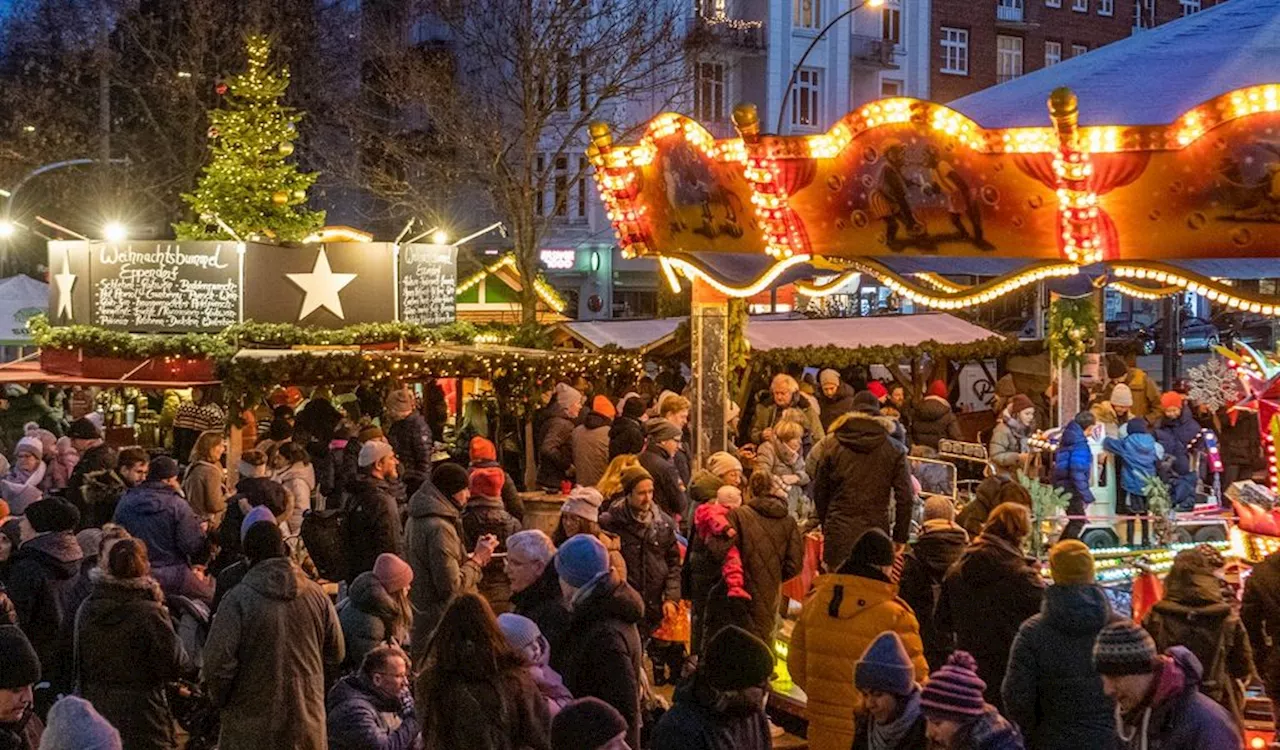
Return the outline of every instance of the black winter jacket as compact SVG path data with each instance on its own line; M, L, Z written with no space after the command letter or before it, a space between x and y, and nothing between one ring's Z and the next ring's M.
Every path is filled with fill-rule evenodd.
M953 634L957 648L969 652L977 661L979 675L987 685L986 700L999 708L1001 702L1000 691L1013 642L1022 623L1040 611L1045 585L1039 573L1033 569L1021 552L1008 542L988 534L981 534L946 574L935 615L935 626L942 635Z
M565 686L575 698L595 697L614 707L628 723L628 744L633 750L641 747L640 678L643 657L639 631L644 615L644 605L640 595L616 574L612 573L597 583L574 607L565 638L574 647L552 650L551 667L563 677Z
M681 562L674 522L655 505L651 506L651 520L646 524L637 520L626 502L620 502L600 518L601 529L620 537L622 555L626 564L628 583L642 595L647 633L655 629L663 619L662 606L665 601L677 602L681 600Z
M403 557L402 528L397 500L391 483L384 479L377 479L364 475L352 484L346 527L348 554L347 581L351 582L362 572L371 571L378 555L385 552L392 553Z
M930 396L922 400L916 408L911 423L911 438L913 444L927 446L936 450L941 439L961 440L962 436L958 420L949 403L936 397Z
M942 667L952 649L949 638L938 632L934 618L935 609L947 571L962 555L968 544L968 537L964 530L955 525L939 521L929 521L905 556L899 584L899 596L912 608L918 621L926 659L931 671Z
M834 396L829 398L820 388L814 395L819 407L820 421L824 431L829 431L831 423L841 415L853 411L853 402L856 394L852 386L841 381Z
M1121 618L1113 614L1103 591L1096 585L1053 585L1046 590L1041 612L1027 620L1021 627L1014 641L1002 687L1005 716L1020 726L1029 748L1036 750L1110 750L1116 746L1114 704L1103 692L1101 679L1092 666L1092 651L1098 632L1106 625Z
M523 502L520 497L518 487L510 473L504 470L504 480L501 495L502 502L507 512L516 519L522 519L524 514ZM469 464L468 469L468 476L474 470L484 468L504 468L496 461L476 461Z
M492 534L499 540L498 552L506 553L506 540L513 534L521 530L521 523L508 513L500 499L472 496L461 512L465 549L474 549L481 535ZM478 591L489 603L496 614L512 611L511 596L511 582L506 572L503 558L495 557L484 567Z
M878 528L890 534L897 543L907 543L914 499L905 447L890 438L888 420L856 413L836 430L836 444L826 451L817 464L814 475L813 498L825 536L823 556L829 570L837 570L850 553L857 538L867 529Z
M425 420L418 412L411 412L407 417L391 424L386 430L386 439L393 449L401 465L401 476L407 488L407 494L412 495L422 483L428 479L431 473L432 434Z
M776 618L781 596L781 585L800 573L803 567L804 545L797 522L790 515L784 500L773 496L753 497L744 505L731 512L730 520L738 534L738 544L745 573L745 587L752 597L748 607L748 620L743 627L772 647Z
M70 607L78 577L82 552L71 532L54 532L39 535L22 544L13 555L7 582L10 597L17 612L19 625L30 641L43 666L43 678L58 688L69 688L72 674L72 634L74 614Z
M1257 469L1262 467L1262 448L1258 416L1256 412L1241 410L1230 412L1224 407L1218 411L1218 433L1221 458L1224 465L1235 465Z
M93 590L80 609L77 642L80 664L81 694L120 732L124 745L130 749L165 750L177 747L172 717L165 694L165 685L192 669L192 664L174 630L158 584L151 578L119 580L93 570Z
M764 688L752 688L740 691L724 692L716 690L695 674L692 679L680 685L674 693L672 706L657 723L650 745L651 750L768 750L771 746L768 721L764 711Z
M668 456L660 445L653 443L647 446L645 451L639 455L640 465L649 472L653 479L655 492L654 503L672 518L686 516L688 502L673 456Z
M618 415L614 420L610 428L609 437L609 456L610 460L624 454L639 455L645 448L645 435L644 428L638 420Z
M553 402L551 409L544 425L541 439L536 443L538 459L537 482L540 487L558 492L564 479L569 478L573 464L572 436L575 425L562 408Z
M515 613L528 618L537 625L548 642L554 655L566 649L565 640L570 620L570 614L564 605L557 572L553 560L549 560L542 575L529 587L522 591L512 593L511 598Z

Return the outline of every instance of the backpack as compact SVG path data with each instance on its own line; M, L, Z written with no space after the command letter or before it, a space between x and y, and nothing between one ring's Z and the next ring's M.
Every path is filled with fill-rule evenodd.
M304 513L300 533L304 545L320 576L331 581L346 580L347 563L348 531L348 511L344 509L318 510L311 509Z

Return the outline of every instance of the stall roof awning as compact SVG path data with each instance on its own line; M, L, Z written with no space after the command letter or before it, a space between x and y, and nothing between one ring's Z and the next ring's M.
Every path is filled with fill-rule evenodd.
M572 322L561 324L561 328L567 331L574 337L594 348L601 348L612 345L623 349L646 350L664 343L672 337L680 324L688 319L684 317L658 318L657 319Z
M104 379L84 377L41 371L39 361L27 361L7 364L0 368L0 385L17 384L23 386L37 383L64 386L93 386L107 388L131 387L162 390L217 385L219 381L169 381Z
M956 100L948 105L988 128L1045 126L1049 124L1046 100L1055 88L1067 86L1077 94L1080 104L1079 125L1167 125L1205 101L1243 87L1280 82L1280 0L1231 0L1191 16L1144 31L1077 57Z
M809 347L837 346L847 348L904 346L916 346L928 341L954 345L979 342L1000 335L946 313L927 313L923 314L849 318L810 319L802 317L788 320L751 320L747 327L746 336L752 349L762 351Z

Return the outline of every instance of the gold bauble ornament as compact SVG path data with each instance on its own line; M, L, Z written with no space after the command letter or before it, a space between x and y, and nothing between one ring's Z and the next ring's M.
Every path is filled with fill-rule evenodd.
M290 142L281 142L278 147L278 151L282 156L289 157L294 151L294 145Z
M277 205L284 205L288 203L289 197L289 193L285 191L276 191L272 196L272 202Z
M293 190L293 196L294 200L301 202L306 200L306 193L303 189Z

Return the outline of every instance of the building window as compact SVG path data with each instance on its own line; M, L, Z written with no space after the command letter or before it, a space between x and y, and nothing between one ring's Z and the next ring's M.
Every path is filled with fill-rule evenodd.
M882 19L882 39L891 42L896 45L901 43L901 31L900 27L901 13L900 6L895 2L885 4L881 11Z
M554 192L554 216L559 217L568 216L569 189L568 159L564 156L557 156L554 161L555 171L553 182Z
M795 85L792 91L792 99L790 103L791 119L791 125L797 127L815 127L819 125L821 93L821 71L814 69L803 68L798 71Z
M1053 8L1061 8L1061 0L1045 0L1045 6Z
M1114 4L1115 0L1098 0L1098 15L1103 16L1114 16Z
M943 60L940 72L958 75L968 75L969 69L969 34L968 30L947 27L942 27L940 43L942 48Z
M1078 57L1085 54L1089 51L1089 47L1087 45L1079 44L1073 44L1071 48L1073 58Z
M1202 4L1201 0L1180 0L1182 15L1185 16L1198 12L1202 9Z
M1048 67L1060 63L1062 58L1062 46L1061 42L1051 41L1045 41L1044 67Z
M997 60L997 76L998 82L1004 82L1023 75L1023 39L1019 37L998 35L997 40L998 55Z
M535 206L534 207L536 216L546 216L545 194L543 190L538 190L534 197ZM534 180L540 183L543 177L546 168L545 157L539 153L536 158Z
M588 72L586 72L585 66L580 64L581 69L579 76L578 104L580 113L589 111L589 83L590 77Z
M579 157L578 162L578 171L576 183L577 191L577 195L576 216L581 219L585 219L587 215L588 195L587 174L588 176L588 163L586 157Z
M1154 28L1155 24L1155 0L1135 0L1135 16L1134 27L1140 29Z
M727 16L727 5L726 0L697 0L696 7L698 14L707 18L714 18Z
M694 109L697 119L706 122L722 122L725 118L725 69L722 63L696 63L696 81L694 93Z
M822 26L821 17L821 0L793 0L794 13L793 21L795 27L805 29L818 29Z
M567 53L560 53L557 57L555 73L554 96L554 108L559 111L565 111L569 108L571 71L570 58Z
M1088 13L1089 5L1089 0L1072 0L1072 10L1077 12Z
M997 20L1011 22L1022 22L1024 19L1023 8L1023 0L998 0L997 7Z
M881 79L881 89L880 94L882 98L895 97L901 96L903 92L903 81L891 79Z

